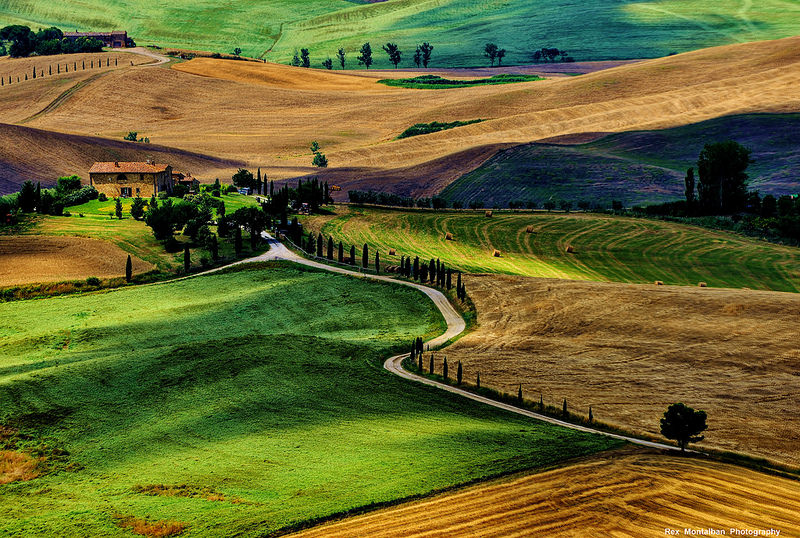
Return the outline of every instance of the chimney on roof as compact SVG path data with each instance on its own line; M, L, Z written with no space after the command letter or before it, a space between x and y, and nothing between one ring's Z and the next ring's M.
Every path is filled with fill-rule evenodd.
M148 165L152 165L153 163L152 159L148 158L146 161L146 162Z
M117 161L114 162L115 167L120 167L119 162Z

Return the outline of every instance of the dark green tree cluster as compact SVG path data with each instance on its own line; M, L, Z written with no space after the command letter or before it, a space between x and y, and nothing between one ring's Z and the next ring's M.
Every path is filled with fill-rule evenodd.
M485 57L489 59L492 67L494 66L494 62L497 61L498 65L502 65L502 60L506 54L506 50L498 47L495 43L486 43L484 47L483 53Z
M58 179L55 188L43 189L40 183L35 184L29 180L24 181L17 193L5 196L0 199L0 215L13 214L17 211L24 213L36 212L41 214L56 215L62 215L65 207L82 204L98 198L98 193L93 186L81 186L81 179L77 176L66 176Z
M568 52L557 48L552 48L544 47L533 52L531 58L534 63L545 62L554 62L558 61L563 62L573 62L576 60L571 56L569 56Z
M75 40L65 39L62 31L58 28L52 27L33 32L29 27L21 25L11 25L0 29L0 43L11 57L23 57L34 54L42 56L47 55L101 52L103 45L102 41L92 38L81 37Z
M356 204L370 204L400 207L413 207L443 209L447 207L447 202L444 198L438 197L428 198L430 197L414 198L402 196L396 194L378 191L368 191L352 190L348 192L349 202Z

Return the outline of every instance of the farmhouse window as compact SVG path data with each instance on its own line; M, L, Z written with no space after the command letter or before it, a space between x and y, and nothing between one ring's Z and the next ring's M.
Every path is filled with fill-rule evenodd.
M124 197L131 197L131 188L129 187L122 187L121 190L121 196Z

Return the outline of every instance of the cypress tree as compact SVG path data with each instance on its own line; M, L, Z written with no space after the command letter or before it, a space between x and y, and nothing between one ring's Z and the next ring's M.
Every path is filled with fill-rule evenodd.
M218 251L218 242L216 234L212 234L210 240L210 249L213 260L217 261L219 256Z
M404 275L405 271L405 259L404 254L401 258L399 266L400 269L399 270L400 275Z
M461 291L462 283L461 272L459 272L457 276L457 282L456 286L457 290L457 296L458 298L463 300L462 298Z
M37 75L36 73L36 69L34 66L33 71L33 79L36 79Z
M445 355L443 362L443 376L445 381L448 381L448 365L447 360Z
M369 262L368 247L366 243L363 245L362 254L362 267L364 268L368 268L369 266Z
M544 409L543 397L541 393L540 394L539 409L541 413L542 411L543 413Z
M479 389L480 389L481 383L480 376L480 372L477 373L476 383L476 387Z
M315 246L315 237L314 239L313 233L309 232L309 234L306 243L305 249L307 253L312 254L313 254Z
M437 274L436 263L434 259L431 259L429 265L428 264L429 276L429 281L430 285L435 283L435 279Z
M130 282L132 278L132 262L131 257L129 254L127 257L125 272L125 278L126 282Z
M563 402L563 405L562 412L564 416L567 416L567 402L566 397Z
M49 68L49 75L52 75L52 65L50 65Z
M184 253L184 272L188 274L190 269L191 263L189 246L185 244Z
M451 290L452 288L452 273L451 269L447 268L446 279L446 286L447 290Z
M323 239L321 233L320 233L317 238L316 245L316 253L317 257L322 257L323 255Z
M417 340L418 350L421 354L423 350L423 342L422 337L418 337Z
M262 179L260 169L258 166L257 171L257 183L256 183L258 195L262 193Z
M333 260L333 251L334 245L332 237L329 236L328 240L327 249L327 259L329 260Z
M380 273L380 262L379 251L376 251L375 260L375 267L376 273Z
M420 372L423 372L423 354L421 353L418 354L419 362L419 368Z
M427 264L423 263L421 264L419 271L420 281L423 283L427 282L428 272L428 268Z
M420 267L419 258L415 257L413 265L413 279L415 280L419 280L419 275Z
M238 225L235 228L235 239L234 241L235 253L237 257L241 257L242 247L242 238L241 229Z
M350 263L351 265L355 265L356 264L355 259L356 252L355 247L356 246L352 245L350 251Z
M434 374L434 355L435 354L431 353L429 365L429 372L430 374Z
M458 361L457 370L457 385L461 385L462 382L463 370L461 361Z
M338 259L339 263L342 263L344 254L343 253L343 245L341 241L340 241L338 245Z
M592 408L593 407L589 406L589 410L588 419L589 423L592 423L593 421L593 415Z
M517 398L518 402L522 403L523 399L523 395L522 391L521 384L519 386Z

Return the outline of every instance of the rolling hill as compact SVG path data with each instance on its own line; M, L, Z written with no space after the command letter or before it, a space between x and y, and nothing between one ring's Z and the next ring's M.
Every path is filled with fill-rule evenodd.
M0 518L0 533L5 535L76 536L130 536L125 521L170 522L185 528L185 536L264 536L286 526L379 502L389 502L493 475L537 467L621 445L618 441L536 422L450 397L393 376L380 367L382 358L405 347L412 337L440 335L443 321L437 309L417 291L274 262L159 285L139 286L111 292L0 304L3 323L0 349L0 456L6 464L8 453L49 458L35 463L39 478L0 485L3 508Z
M675 0L578 3L561 0L547 0L534 3L524 0L499 1L457 0L392 0L385 2L334 0L311 2L301 0L239 1L234 9L219 9L215 2L180 0L168 3L142 3L131 0L90 0L79 3L55 3L42 0L15 0L0 7L0 24L27 24L33 28L55 25L70 29L95 30L125 29L140 43L228 52L240 46L247 56L265 56L272 61L287 62L299 48L310 48L314 66L343 46L348 51L351 65L355 65L358 46L367 41L372 43L377 66L389 66L379 45L393 40L405 51L404 65L411 65L412 47L426 40L434 44L434 64L438 67L482 65L487 61L482 55L484 43L494 41L508 50L506 63L528 63L532 51L546 46L563 48L580 60L654 57L718 45L791 36L800 33L800 5L795 1L767 0L754 4L728 0L710 3L693 0Z
M534 200L540 208L547 199L577 201L586 200L603 207L610 207L611 200L619 200L626 206L663 202L683 198L683 180L686 168L695 167L697 158L705 143L734 140L751 149L753 162L748 169L751 189L777 196L797 193L800 189L800 179L795 172L800 166L800 114L754 114L729 116L669 129L615 133L585 144L567 144L559 145L536 143L514 147L500 152L482 165L449 185L442 191L441 196L450 201L460 201L465 206L476 200L482 200L487 207L506 207L510 201ZM602 135L587 133L587 137L598 137Z
M701 280L714 287L729 287L800 292L800 275L796 268L800 255L800 249L772 244L731 234L681 224L596 214L520 213L496 213L491 218L474 211L385 210L347 206L338 208L335 214L305 217L302 222L307 229L350 245L368 244L372 249L380 249L382 262L386 264L397 263L402 255L419 256L421 260L439 258L451 267L470 273L490 273L583 280L641 283L651 283L658 280L668 284L696 286ZM387 255L390 248L396 249L396 256ZM500 251L501 257L492 256L495 249ZM446 233L452 234L454 240L446 240Z

